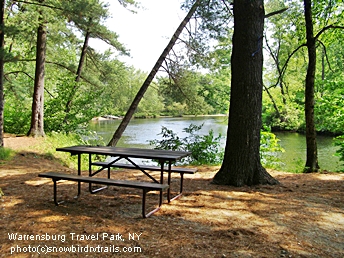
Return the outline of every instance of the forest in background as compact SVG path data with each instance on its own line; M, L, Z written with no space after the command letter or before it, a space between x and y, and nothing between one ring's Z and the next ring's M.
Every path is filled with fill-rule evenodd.
M105 27L104 22L109 16L107 5L94 0L68 2L53 0L27 2L7 0L4 15L5 26L4 65L4 131L8 133L27 134L30 128L35 77L37 30L43 20L47 33L45 59L44 100L44 132L71 132L85 126L92 118L108 114L120 116L124 115L147 75L141 71L129 66L118 60L118 56L129 54L118 39L118 35ZM231 17L218 16L209 18L209 24L198 23L196 18L190 23L177 44L178 48L171 52L138 107L135 117L170 115L228 114L231 75L230 66L232 27ZM286 1L270 0L265 3L266 14L287 8L284 12L266 19L264 38L260 41L264 48L264 76L263 125L273 129L299 131L305 131L304 104L304 84L307 67L307 56L305 26L302 3L298 1ZM318 132L336 135L343 134L344 123L343 76L344 51L342 47L344 36L344 30L328 30L317 39L317 63L315 81L315 114L316 128ZM326 26L342 23L343 1L313 1L314 28L315 34ZM101 39L109 44L109 50L100 51L89 46L85 49L85 40L88 36ZM133 1L120 1L123 7L140 11L138 5ZM78 73L83 55L82 73ZM185 1L185 9L190 1Z

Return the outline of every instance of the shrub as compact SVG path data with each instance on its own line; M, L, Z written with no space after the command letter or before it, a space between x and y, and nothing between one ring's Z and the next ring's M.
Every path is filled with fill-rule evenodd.
M336 156L339 156L340 160L340 161L344 161L344 135L340 135L342 136L338 136L334 138L334 145L339 147L336 151Z
M78 163L77 160L77 155L70 155L69 153L61 152L56 152L56 148L61 147L77 145L104 145L101 137L96 134L96 132L92 131L81 130L76 133L65 133L59 132L61 133L52 132L47 135L45 143L41 146L42 150L48 155L50 154L60 159L67 166L76 168ZM82 155L82 169L88 169L88 159L87 155Z
M188 151L192 152L192 155L182 160L181 163L186 164L192 164L196 165L207 164L211 165L220 164L223 158L223 151L221 148L220 140L222 139L221 135L215 137L212 130L206 135L198 135L197 132L202 128L203 124L199 126L191 124L188 128L184 128L183 132L188 134L186 137L182 138L175 133L171 130L163 126L161 132L157 135L162 135L162 140L156 140L150 141L150 145L155 145L155 149L159 149L179 151Z
M0 160L7 160L12 159L10 158L14 155L14 151L8 148L2 147L0 147Z
M150 141L150 145L155 145L155 149L159 149L179 151L188 151L193 152L191 156L186 158L181 161L182 164L188 164L201 165L205 164L210 165L217 165L222 163L224 156L224 151L221 145L221 135L215 136L211 129L207 135L198 135L197 132L202 128L203 124L199 126L191 124L188 128L183 128L183 133L189 134L183 138L179 137L176 133L166 127L162 127L161 133L157 134L162 136L162 140L156 140ZM261 145L260 147L261 161L263 165L272 168L279 168L280 160L278 156L278 152L283 152L284 150L278 143L279 139L272 133L266 130L261 132Z
M260 148L261 162L263 166L273 168L279 168L280 166L280 160L278 156L278 152L284 152L284 149L278 144L279 140L276 136L276 135L270 132L266 131L262 131L261 133Z

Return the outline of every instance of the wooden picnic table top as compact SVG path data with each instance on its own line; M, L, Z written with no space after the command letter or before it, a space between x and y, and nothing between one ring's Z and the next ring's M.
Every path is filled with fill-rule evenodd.
M77 145L79 146L74 146L58 148L57 147L56 151L68 152L72 154L95 154L112 156L116 156L136 158L151 159L155 159L171 161L175 161L179 160L184 157L191 155L191 152L182 151L160 150L155 149L133 148L116 147L104 146L95 146Z

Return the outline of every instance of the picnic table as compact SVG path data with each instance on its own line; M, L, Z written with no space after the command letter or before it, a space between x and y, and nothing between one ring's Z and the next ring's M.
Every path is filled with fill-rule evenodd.
M124 187L139 188L143 190L142 201L142 213L143 217L147 217L159 210L162 204L163 191L167 189L167 198L168 202L180 197L183 190L183 178L184 174L192 174L196 172L196 169L185 168L181 167L174 167L173 163L192 154L190 152L149 149L135 148L111 147L107 146L90 146L80 145L60 148L57 148L56 151L68 152L72 155L78 155L78 170L77 175L72 175L53 172L42 173L38 175L41 177L47 177L53 179L54 185L54 201L57 206L59 203L56 197L56 182L60 180L69 180L78 182L78 196L80 195L82 182L89 183L89 192L94 193L101 191L110 185ZM111 168L119 168L134 169L139 170L153 182L144 182L129 180L117 180L111 178ZM159 191L159 206L148 214L145 213L145 207L146 193L150 191ZM171 198L171 173L180 173L180 188L179 192L175 197ZM88 176L82 176L81 165L81 155L87 154L89 171ZM147 159L159 161L160 166L144 165L135 160ZM92 155L100 155L112 157L110 161L92 161ZM107 178L92 177L103 171L107 171ZM91 183L102 184L106 186L93 190ZM160 178L158 179L151 175L151 171L160 171ZM167 184L164 184L164 173L167 173ZM92 170L95 166L99 169Z

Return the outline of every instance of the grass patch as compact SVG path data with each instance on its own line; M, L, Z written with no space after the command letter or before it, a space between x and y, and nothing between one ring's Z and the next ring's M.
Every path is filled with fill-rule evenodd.
M38 152L43 154L49 159L58 158L62 163L62 164L72 168L77 169L77 155L73 155L73 157L70 153L64 152L57 152L55 148L64 147L78 145L103 145L100 138L92 133L85 136L85 134L81 135L73 133L65 134L67 133L51 133L46 136L44 141L41 144L34 147L34 151L36 148ZM82 155L81 170L88 170L88 155Z
M45 141L38 147L40 148L39 152L43 153L48 157L52 159L53 157L57 158L65 165L69 167L76 168L77 168L77 155L73 156L68 153L62 152L58 152L57 153L56 148L76 145L84 144L84 143L78 134L74 134L56 133L52 133L48 135L47 134ZM82 164L88 164L87 162L82 162ZM85 161L86 161L86 157L84 157Z
M13 157L15 153L12 149L3 147L0 147L0 161L4 161L9 160Z
M22 151L27 152L27 151L35 153L48 160L52 160L56 159L63 165L72 168L77 169L77 155L73 155L73 157L70 153L62 152L57 152L56 148L78 145L104 145L101 138L94 132L89 132L80 132L80 134L74 133L58 133L54 132L48 134L44 137L33 138L29 137L20 137L15 140L17 141L12 141L12 147L9 143L10 148L0 148L0 163L3 159L3 163L12 156L13 156L17 153L21 153ZM82 155L82 162L81 162L83 170L88 170L88 155Z

